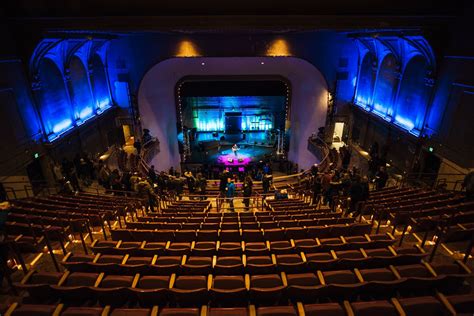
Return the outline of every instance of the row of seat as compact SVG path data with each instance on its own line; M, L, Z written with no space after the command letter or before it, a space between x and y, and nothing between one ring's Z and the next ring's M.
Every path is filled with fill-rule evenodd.
M303 251L308 252L318 252L334 250L347 250L363 248L367 249L384 247L393 244L395 239L390 233L355 236L340 236L332 238L319 238L272 240L249 242L243 241L239 238L240 234L236 233L235 238L228 238L228 240L238 240L236 241L225 241L217 240L218 236L217 232L208 235L209 238L190 242L182 242L160 241L156 242L147 240L154 240L156 231L136 230L134 231L126 230L124 235L115 235L114 241L94 241L91 246L94 252L98 252L107 253L125 250L117 248L128 248L124 251L131 251L135 249L141 253L156 254L180 254L217 252L218 254L237 255L245 253L249 254L256 253L272 252L277 254L282 253L294 253ZM120 241L128 243L121 247Z
M446 296L438 292L435 296L429 296L405 298L392 298L388 300L366 301L351 302L345 301L341 303L333 302L328 303L304 304L299 301L296 305L278 306L266 306L256 307L252 305L244 307L213 307L203 306L199 308L190 307L186 308L161 307L155 306L148 308L111 308L111 306L101 307L67 307L62 304L56 305L31 305L25 304L21 305L14 303L5 314L5 316L27 316L31 315L42 316L56 315L61 316L154 316L170 316L175 315L198 316L319 316L323 315L332 316L378 316L382 315L391 316L419 315L444 316L466 314L474 314L474 295L470 294Z
M146 275L159 275L175 273L188 275L199 274L229 274L291 272L308 272L318 270L336 270L341 269L385 267L391 265L401 265L417 263L427 255L423 250L415 247L405 247L395 248L390 246L385 248L333 251L318 253L280 254L268 254L229 256L218 255L199 256L195 255L167 256L138 256L133 254L114 254L76 255L69 253L62 259L62 264L68 271L83 272L103 272L115 274L124 274L129 275L138 273Z
M380 198L373 200L369 198L367 202L367 207L384 207L392 205L392 204L397 205L406 205L409 203L414 203L418 200L428 200L441 195L435 191L429 190L431 191L413 191L405 193L402 195L398 195ZM450 193L449 196L453 196Z
M229 213L194 213L190 215L186 214L170 214L150 215L137 217L137 221L142 222L160 222L183 223L205 223L212 222L210 223L233 221L245 222L266 221L297 220L303 220L319 218L330 218L328 217L338 218L342 216L342 212L330 212L327 210L318 210L309 212L305 211L295 212L251 212Z
M158 220L160 221L144 221L140 220L136 222L127 222L127 227L134 228L163 229L178 229L182 228L199 229L228 229L251 228L266 228L289 227L297 227L316 226L351 223L354 222L354 218L348 217L332 216L332 214L323 214L325 215L315 216L309 219L307 218L301 219L291 218L284 216L278 218L266 219L268 218L255 219L249 218L241 221L228 219L227 220L211 219L197 223L194 219L188 219L184 222L180 222L180 218L174 218L168 221ZM177 228L168 228L168 225L173 225ZM144 227L136 227L141 225Z
M474 211L474 201L469 202L459 202L440 206L426 207L422 207L414 211L395 212L395 213L390 212L389 217L391 221L394 225L400 225L404 224L408 222L410 218L418 218L430 216L435 216L444 215L453 216L460 212L470 212Z
M236 306L247 305L249 301L256 305L277 304L290 300L294 302L315 302L324 297L352 300L363 297L377 298L397 295L404 296L440 290L444 293L453 293L461 288L465 279L472 276L471 270L460 262L449 264L429 264L424 262L420 264L394 266L383 268L324 271L319 270L313 273L288 273L229 275L139 275L114 275L102 273L62 272L45 273L31 270L20 283L14 284L18 289L28 291L31 299L43 302L66 302L72 304L84 304L90 301L97 301L102 305L122 306L126 304L139 304L143 306L164 305L169 304L179 306L199 306L210 302L214 305L227 306Z
M143 240L160 242L167 241L212 241L219 240L223 242L237 242L244 241L249 242L285 240L295 239L332 238L340 236L362 236L371 232L371 223L355 223L353 224L342 224L326 226L311 226L304 228L298 227L259 229L206 229L190 230L138 229L114 229L110 231L113 240L134 241L143 241Z

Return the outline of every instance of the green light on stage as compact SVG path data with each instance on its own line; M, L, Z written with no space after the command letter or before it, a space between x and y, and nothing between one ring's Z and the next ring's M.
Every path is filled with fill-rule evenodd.
M428 148L429 152L433 152L434 150L434 148L432 147L430 147Z
M35 153L34 156L35 159L39 158L39 153Z

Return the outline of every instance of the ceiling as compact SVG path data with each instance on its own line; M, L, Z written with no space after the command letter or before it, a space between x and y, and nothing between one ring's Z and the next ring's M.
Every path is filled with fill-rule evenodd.
M241 0L237 1L207 0L198 1L194 0L161 0L157 1L139 0L17 0L5 1L3 13L11 23L18 27L46 31L113 31L126 32L149 31L186 32L193 33L202 32L251 31L282 32L328 29L334 30L371 29L403 29L440 27L448 24L464 12L466 7L472 5L472 1L464 0L453 0L448 3L429 0L398 0L395 5L393 1L369 0L295 0L291 1L277 0Z

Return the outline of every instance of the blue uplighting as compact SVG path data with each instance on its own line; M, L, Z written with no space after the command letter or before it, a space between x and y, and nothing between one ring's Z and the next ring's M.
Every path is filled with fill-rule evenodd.
M383 43L379 43L378 50L373 51L363 45L360 52L363 57L358 74L356 92L354 103L361 108L406 131L418 138L425 123L431 90L426 83L430 79L425 77L430 73L429 68L428 58L420 52L416 53L398 55L392 50L383 47ZM398 38L400 47L405 47L413 52L417 49L404 39Z
M99 43L92 45L90 41L84 41L71 57L63 53L68 45L68 40L62 40L49 48L51 40L43 43L37 47L49 49L37 49L33 59L34 69L31 70L37 74L38 98L37 111L40 116L44 134L49 142L56 140L70 130L96 117L113 106L109 88L108 79L104 62L104 54Z
M93 111L92 107L87 107L83 109L82 109L80 113L79 114L79 120L84 121L93 116Z

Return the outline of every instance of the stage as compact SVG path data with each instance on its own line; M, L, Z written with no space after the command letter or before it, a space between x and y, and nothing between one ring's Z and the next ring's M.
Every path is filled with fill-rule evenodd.
M220 152L222 153L217 157L217 164L228 166L245 166L251 163L252 161L254 152L251 151L253 150L239 149L235 154L231 149Z
M238 144L240 148L237 153L237 157L232 151L232 144L226 144L218 147L201 150L198 148L193 148L190 158L187 162L192 163L200 163L212 165L231 166L246 166L253 163L257 163L258 161L268 159L275 151L273 147L268 146L268 147L256 145L252 145ZM240 157L242 161L238 161ZM231 163L229 159L233 159Z

